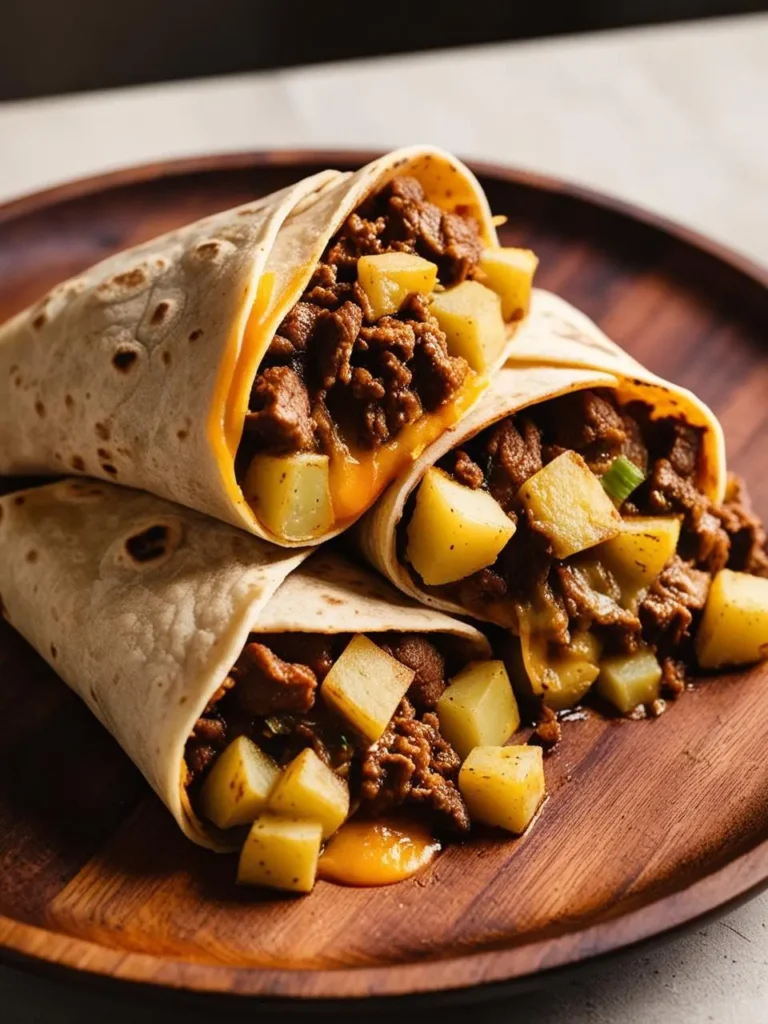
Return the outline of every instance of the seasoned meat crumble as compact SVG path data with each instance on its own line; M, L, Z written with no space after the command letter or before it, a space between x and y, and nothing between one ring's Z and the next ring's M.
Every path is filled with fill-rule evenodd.
M238 736L247 735L282 764L286 764L307 746L350 782L352 798L363 814L374 816L400 808L412 808L430 820L437 832L462 833L469 828L469 816L457 786L460 758L441 733L434 708L446 685L446 658L435 643L421 635L389 633L374 636L380 647L415 673L413 681L384 735L372 746L351 734L347 726L324 705L318 687L349 641L349 635L287 634L253 635L225 682L198 720L186 747L187 783L194 798L215 758Z
M449 287L473 276L482 250L479 224L468 211L445 212L427 199L417 179L396 177L349 216L327 247L304 292L278 328L253 385L238 462L244 469L256 452L283 454L303 451L329 454L339 433L345 443L371 450L396 437L404 427L451 400L462 386L470 369L464 359L449 355L445 336L423 295L412 294L397 314L374 319L366 293L357 281L357 262L359 257L394 252L417 254L437 264L440 284Z

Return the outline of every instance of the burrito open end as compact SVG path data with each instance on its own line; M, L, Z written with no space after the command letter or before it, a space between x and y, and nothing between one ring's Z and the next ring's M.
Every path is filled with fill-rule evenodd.
M407 478L396 483L361 527L362 544L369 557L406 592L438 608L473 616L506 628L518 691L539 698L552 713L570 709L592 692L624 715L659 714L668 698L681 694L691 673L751 663L768 656L768 561L765 528L752 510L743 481L725 474L721 432L715 416L689 393L665 383L616 350L609 374L585 368L596 359L582 350L574 368L518 366L503 369L485 399L461 425L426 452ZM579 342L569 333L569 353L578 355Z
M388 154L351 175L327 171L246 206L211 217L109 259L53 290L47 297L0 328L0 380L8 382L8 400L0 412L0 472L8 474L80 473L140 488L204 512L285 546L318 543L343 530L369 507L389 482L478 399L494 369L503 362L529 301L537 258L527 250L500 248L485 194L471 172L456 159L436 149L416 147Z
M465 836L475 821L522 833L537 813L546 795L541 747L529 745L504 663L490 659L488 640L473 626L407 600L379 577L331 552L287 551L153 496L99 482L70 479L0 498L0 609L118 740L192 841L222 852L240 850L238 881L298 892L311 890L317 875L349 884L386 884L422 869L444 840Z

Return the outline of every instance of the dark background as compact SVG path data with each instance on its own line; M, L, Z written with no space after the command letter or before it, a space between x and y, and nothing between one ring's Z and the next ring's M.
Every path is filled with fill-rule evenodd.
M0 0L0 100L308 63L362 56L601 29L702 17L768 10L768 0L570 0L410 0L293 0Z

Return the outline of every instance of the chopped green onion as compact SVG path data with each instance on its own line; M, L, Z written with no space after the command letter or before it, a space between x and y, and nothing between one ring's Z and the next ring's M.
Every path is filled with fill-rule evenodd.
M615 459L601 479L602 486L617 506L621 506L629 496L645 479L644 475L638 467L623 455Z

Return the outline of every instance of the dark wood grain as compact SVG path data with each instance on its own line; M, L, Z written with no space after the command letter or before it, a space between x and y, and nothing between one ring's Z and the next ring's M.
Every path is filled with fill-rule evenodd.
M768 710L766 669L703 682L656 721L633 723L592 718L568 725L562 749L548 763L550 798L536 829L520 841L483 840L448 849L425 876L385 890L351 890L322 883L304 900L259 897L234 888L234 860L201 851L186 841L120 750L34 653L3 623L0 633L0 945L16 954L86 972L201 992L325 999L436 992L520 979L609 953L691 922L768 882ZM758 510L768 516L768 359L764 350L768 313L767 275L720 248L661 220L553 181L492 167L479 168L494 210L509 215L503 241L534 247L542 258L538 281L576 303L652 369L687 385L713 405L724 423L733 465L748 477ZM196 160L123 172L26 198L0 208L0 320L26 305L54 283L108 253L206 213L245 201L323 166L357 166L366 154L277 153Z

